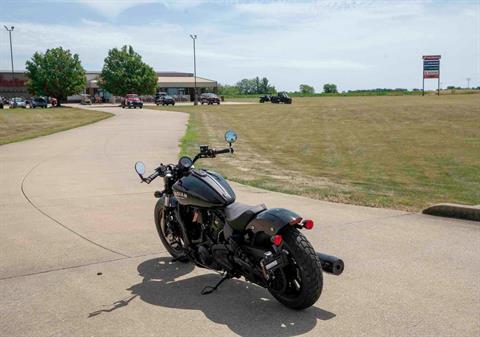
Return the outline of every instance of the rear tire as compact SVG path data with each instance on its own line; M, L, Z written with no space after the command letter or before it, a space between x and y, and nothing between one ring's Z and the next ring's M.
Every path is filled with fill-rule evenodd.
M280 292L269 287L270 293L281 303L290 308L297 310L301 310L312 306L319 298L321 294L323 285L323 278L321 264L319 259L314 249L304 235L295 228L288 228L282 234L284 242L284 247L289 253L294 263L278 271L285 276L285 280L279 280L288 283L287 288ZM294 286L294 280L300 286L298 290Z

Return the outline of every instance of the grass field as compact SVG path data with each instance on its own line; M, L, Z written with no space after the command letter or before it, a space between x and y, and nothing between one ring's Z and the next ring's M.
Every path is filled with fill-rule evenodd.
M38 109L23 109L19 108L13 109L0 109L0 145L37 137L65 130L92 123L112 116L112 114L108 113L71 108L65 107L60 108Z
M292 105L280 105L266 104L172 107L167 109L191 112L188 130L182 145L182 152L192 155L197 151L199 144L209 144L219 147L224 147L223 134L226 129L233 129L239 134L239 140L235 145L236 153L231 157L227 155L211 160L203 160L198 164L217 170L232 180L267 189L302 195L325 200L372 206L411 210L418 210L428 205L440 202L454 202L480 205L480 95L453 95L437 97L417 97L413 96L391 97L347 97L295 98Z

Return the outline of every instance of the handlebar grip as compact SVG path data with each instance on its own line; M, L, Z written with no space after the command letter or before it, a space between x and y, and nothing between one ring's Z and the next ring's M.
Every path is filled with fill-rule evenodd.
M161 174L157 171L155 171L155 172L146 178L145 177L145 182L149 183L148 184L160 175Z
M231 153L232 152L233 154L233 148L228 148L220 150L215 150L215 154Z

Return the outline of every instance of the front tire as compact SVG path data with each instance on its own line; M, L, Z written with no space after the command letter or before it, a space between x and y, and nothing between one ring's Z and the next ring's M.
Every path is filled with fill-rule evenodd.
M166 226L166 218L164 212L164 199L162 196L157 202L155 208L154 215L157 232L164 246L170 255L175 259L182 262L187 262L190 260L184 254L184 248L180 233L173 233L170 228ZM177 240L179 244L173 244L172 241Z
M295 228L288 228L282 234L284 242L284 247L290 254L291 263L287 267L275 270L276 277L269 288L269 292L281 303L290 308L297 310L301 310L312 306L319 298L321 294L323 285L323 278L321 264L319 259L314 249L306 237ZM276 282L281 284L274 284Z

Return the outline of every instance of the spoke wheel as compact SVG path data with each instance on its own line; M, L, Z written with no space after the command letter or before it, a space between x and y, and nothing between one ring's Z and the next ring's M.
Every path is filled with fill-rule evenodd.
M183 262L188 261L188 257L185 256L184 251L184 247L185 247L179 226L176 221L174 215L170 212L166 212L163 204L164 200L162 197L157 203L155 210L155 221L158 234L164 246L171 256Z

